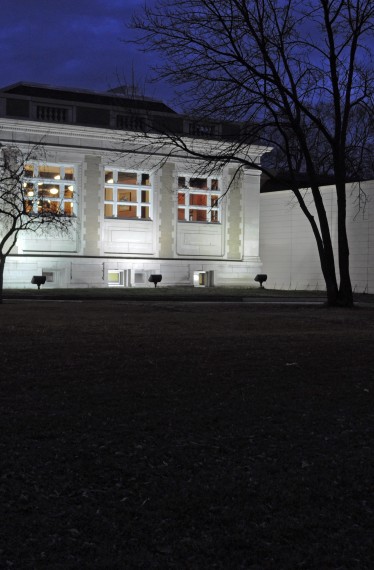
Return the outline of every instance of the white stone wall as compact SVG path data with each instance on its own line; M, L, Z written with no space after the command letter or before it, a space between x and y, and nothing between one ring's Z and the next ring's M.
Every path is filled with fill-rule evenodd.
M297 203L291 191L282 191L262 194L260 200L260 256L263 263L263 272L268 275L267 287L279 289L325 289L315 238L308 222ZM366 204L362 202L360 210L358 199L359 190L357 185L350 185L347 191L348 198L347 211L347 226L350 249L350 262L352 286L358 292L374 293L374 180L362 183L361 196L366 196ZM325 187L322 191L330 224L334 246L337 246L337 213L333 187ZM311 202L308 192L305 199Z
M102 245L103 254L141 254L154 255L156 246L155 242L153 229L154 221L136 220L106 220L103 222L104 230L104 237Z
M183 222L177 223L177 249L176 253L179 255L198 256L208 256L223 257L225 253L224 248L224 232L225 226L222 224L206 224Z
M163 259L127 258L113 257L109 258L69 257L52 257L44 255L31 257L17 256L9 256L5 266L4 278L5 288L29 289L34 287L31 283L32 275L52 274L53 280L45 283L42 288L65 288L69 289L84 288L104 288L109 286L108 271L123 271L123 286L130 287L155 287L147 281L150 274L162 274L162 280L160 286L192 286L194 282L194 272L209 272L210 285L223 286L259 286L254 281L254 277L259 271L258 263L228 261L184 259Z

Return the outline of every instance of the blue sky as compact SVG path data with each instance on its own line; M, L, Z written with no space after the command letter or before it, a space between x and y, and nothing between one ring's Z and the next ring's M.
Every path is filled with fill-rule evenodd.
M152 62L152 56L141 53L135 45L128 44L123 41L134 36L134 32L127 28L134 10L140 9L144 0L1 0L0 51L1 86L24 81L105 91L122 83L131 83L133 68L136 80L146 90L146 94L170 102L170 93L167 87L163 85L148 84Z

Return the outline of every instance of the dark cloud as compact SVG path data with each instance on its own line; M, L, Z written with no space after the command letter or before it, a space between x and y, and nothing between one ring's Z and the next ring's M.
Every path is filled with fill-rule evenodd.
M149 85L148 81L151 75L150 68L154 62L151 55L141 53L136 46L124 40L134 38L135 32L127 28L133 12L141 6L142 0L1 0L0 53L1 85L3 86L21 81L29 81L64 86L79 87L104 91L121 83L132 83L133 78L150 95L165 99L169 99L169 91L165 85Z

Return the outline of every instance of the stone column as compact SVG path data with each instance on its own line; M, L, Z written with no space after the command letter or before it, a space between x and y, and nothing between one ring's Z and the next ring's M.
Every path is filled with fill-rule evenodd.
M85 255L96 256L100 256L100 225L101 211L100 204L102 203L101 194L104 191L101 180L101 159L97 156L86 156L85 161L83 175L83 186L84 188L82 210L83 218L83 252Z
M240 260L242 257L242 204L241 187L242 177L240 176L234 180L227 197L228 201L226 225L227 253L228 259L235 259ZM227 184L231 181L235 174L235 169L230 169L228 175Z
M160 185L159 192L160 197L159 202L159 253L160 257L167 258L174 257L176 224L176 191L175 168L173 163L167 163L163 166L159 180Z
M260 171L252 170L244 170L242 186L242 208L243 230L243 260L252 261L259 256L259 237L260 193Z

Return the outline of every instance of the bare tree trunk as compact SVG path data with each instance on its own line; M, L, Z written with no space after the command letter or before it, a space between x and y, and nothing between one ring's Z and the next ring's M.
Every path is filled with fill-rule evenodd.
M339 291L336 276L335 262L334 258L332 245L330 236L327 236L324 241L323 245L317 242L321 267L326 286L327 300L327 304L330 306L337 306L339 303Z
M338 301L338 286L336 276L336 271L333 247L330 230L325 208L319 188L317 185L312 191L320 225L320 229L322 240L317 240L317 244L319 252L322 272L325 280L327 296L327 304L330 306L336 306Z
M336 271L333 247L331 237L330 230L325 208L318 184L312 187L313 197L317 212L320 227L319 229L314 217L306 206L304 198L297 187L293 189L302 210L309 222L316 240L321 267L326 286L327 302L328 306L337 306L339 303L339 291L336 276Z
M340 277L340 281L337 305L347 307L353 307L353 295L349 267L349 248L346 224L346 198L345 181L343 180L337 184L338 217L338 253Z
M320 252L320 259L322 271L326 285L327 301L328 306L336 306L338 303L338 286L336 277L335 264L333 255L332 250L328 252L325 249L322 254L322 256Z
M3 300L3 282L4 272L6 257L2 255L0 257L0 304L2 304Z

